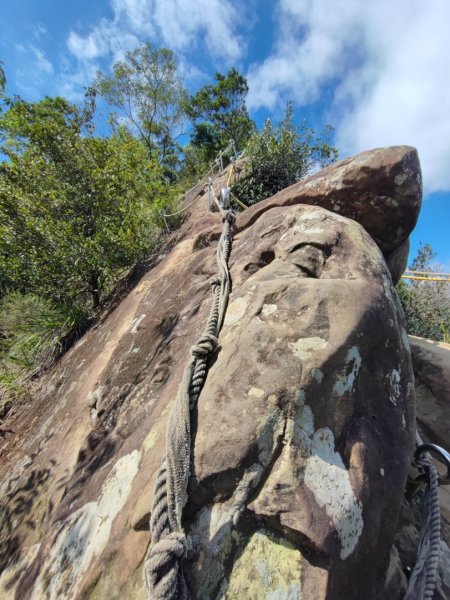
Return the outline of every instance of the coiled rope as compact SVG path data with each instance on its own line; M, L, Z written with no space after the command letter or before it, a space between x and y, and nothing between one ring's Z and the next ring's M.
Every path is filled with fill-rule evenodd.
M216 198L223 221L223 229L217 248L216 257L219 274L211 281L213 296L212 304L206 326L199 340L191 349L191 355L173 406L167 427L165 452L158 472L150 521L151 542L144 566L144 576L149 598L153 600L187 600L190 596L183 573L182 562L186 556L188 548L188 542L182 526L182 512L187 500L187 487L190 471L191 436L190 432L191 420L191 412L197 401L206 377L209 357L216 351L218 344L218 336L222 326L230 293L231 281L228 265L232 240L232 228L235 218L233 210L224 210Z
M419 457L416 452L415 466L422 470L428 483L422 499L423 522L420 537L416 563L411 574L407 591L404 600L432 600L437 580L441 546L441 523L438 492L439 482L439 474L428 452ZM418 433L416 433L416 445L419 450L423 443Z

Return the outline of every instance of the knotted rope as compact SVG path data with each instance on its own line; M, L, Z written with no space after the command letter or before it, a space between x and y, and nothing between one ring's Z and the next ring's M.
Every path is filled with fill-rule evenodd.
M424 519L421 531L416 563L411 574L407 591L404 600L432 600L437 578L441 546L441 525L438 490L439 484L439 474L431 458L430 454L426 453L422 457L418 457L413 464L425 472L428 483L422 501L422 508ZM418 433L416 433L416 443L418 447L424 445Z
M206 377L209 357L216 351L218 344L218 336L222 326L230 293L231 283L228 262L231 250L232 228L235 218L232 210L225 210L219 205L223 221L223 228L216 255L218 270L218 275L211 281L213 300L205 330L198 341L191 349L191 356L187 366L170 415L166 435L166 446L164 455L158 472L150 521L151 543L145 562L144 573L146 586L150 600L187 600L190 596L185 580L182 568L182 561L187 552L188 542L182 526L182 512L187 500L187 487L190 471L191 433L190 435L191 412L197 401Z

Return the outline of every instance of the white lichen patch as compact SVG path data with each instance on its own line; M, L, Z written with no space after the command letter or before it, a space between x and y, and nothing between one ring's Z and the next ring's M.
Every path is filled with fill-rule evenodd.
M137 333L140 324L146 316L146 314L143 314L138 317L134 319L133 320L129 331L132 335L133 334Z
M264 600L301 600L301 565L302 555L295 547L280 536L261 528L252 535L242 554L235 562L227 582L223 584L219 597L225 600L234 600L238 598L248 598Z
M401 379L399 371L394 368L388 376L389 398L390 402L396 406L399 399L401 391L400 386L400 379Z
M314 380L318 383L321 383L323 379L324 375L322 371L319 369L312 369L311 371L311 375Z
M264 396L264 390L255 387L251 387L248 391L247 394L250 396L260 398Z
M403 185L408 179L409 175L410 174L406 172L402 172L402 173L397 174L394 179L395 184L399 186ZM398 206L398 201L397 204Z
M319 505L323 507L333 523L341 544L340 558L344 560L352 553L363 530L362 505L353 492L348 472L339 453L335 451L333 431L326 427L317 430L314 434L310 448L311 454L306 463L304 478L305 483L312 492Z
M290 349L294 355L302 360L306 360L312 356L316 352L324 349L327 344L327 340L319 337L310 337L308 338L300 338L294 342L290 342L288 345Z
M83 576L95 559L102 554L109 541L113 521L125 504L129 496L134 478L137 473L141 454L136 450L119 459L103 484L100 496L97 501L88 503L72 513L62 526L59 522L56 527L59 530L53 542L49 556L43 565L31 595L32 600L43 598L50 600L76 597L82 584Z
M233 325L238 322L247 311L247 299L244 297L240 297L235 300L228 305L227 309L224 324L229 326Z
M351 485L349 473L345 466L341 456L335 449L334 434L328 426L315 430L313 413L311 409L305 402L305 393L301 391L298 398L295 418L288 421L286 429L286 438L290 441L282 455L288 457L290 444L304 457L304 483L310 489L319 505L323 508L333 524L341 544L340 556L343 560L351 554L356 546L363 529L362 504L357 498ZM283 481L287 478L283 475Z
M333 392L339 396L343 396L347 392L351 391L361 366L361 357L357 347L353 346L348 351L346 356L344 370L345 374L339 376L333 387Z
M277 305L275 304L264 304L261 310L261 314L265 317L267 317L277 311Z
M153 448L158 440L164 432L166 427L166 421L160 420L152 427L149 433L144 440L142 447L142 450L144 454L148 451Z

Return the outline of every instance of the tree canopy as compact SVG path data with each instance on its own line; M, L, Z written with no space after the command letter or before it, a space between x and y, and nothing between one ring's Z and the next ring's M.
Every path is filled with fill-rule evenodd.
M15 290L34 293L64 303L84 304L83 298L90 297L94 308L100 304L102 293L118 271L131 264L150 246L154 224L152 203L167 192L162 176L161 167L150 159L144 145L127 131L120 130L110 138L96 138L82 135L82 130L89 127L91 113L89 108L79 109L62 98L47 98L37 103L15 102L0 119L0 132L3 138L2 150L10 160L0 165L0 267L2 291Z
M446 282L442 282L418 280L400 280L397 286L397 290L404 311L408 333L418 336L436 340L444 340L449 341L450 335L450 285ZM435 263L436 255L429 243L420 247L410 266L411 270L426 272L438 271L440 266Z
M255 128L254 122L250 119L246 105L246 98L248 91L248 85L246 79L233 67L227 74L215 73L215 79L216 83L203 86L190 98L187 104L187 113L193 124L193 132L191 136L191 143L195 147L203 150L206 160L210 160L233 139L239 149L243 149L246 145L250 136Z
M305 125L297 126L293 121L293 104L288 102L283 120L275 126L269 118L265 123L261 132L254 132L247 143L246 152L248 159L245 165L243 174L234 186L233 193L248 206L266 198L294 183L304 176L315 166L323 167L337 159L337 149L330 144L332 129L329 125L321 135L317 135L314 130Z
M145 144L150 155L156 152L159 162L172 170L178 162L178 153L177 140L181 134L185 118L185 103L187 95L178 71L176 58L172 51L164 48L157 49L148 43L132 51L127 52L124 59L115 63L110 76L99 71L93 86L109 104L120 111L120 115L111 115L114 128L125 125L132 134L136 134Z

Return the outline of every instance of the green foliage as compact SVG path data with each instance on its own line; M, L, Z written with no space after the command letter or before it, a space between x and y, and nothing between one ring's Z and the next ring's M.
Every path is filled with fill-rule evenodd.
M238 149L243 149L254 129L254 124L249 116L245 102L248 91L247 80L234 67L225 75L219 73L215 74L216 85L206 85L196 92L189 100L187 104L187 113L194 126L191 143L197 150L201 160L205 163L211 160L233 139Z
M85 321L85 315L80 311L75 310L71 307L63 307L54 305L50 301L31 294L22 294L18 292L11 292L2 299L0 306L0 346L3 357L3 362L8 362L11 367L29 373L30 368L39 369L48 366L61 349L63 340L77 327L81 326Z
M47 99L37 103L16 102L0 119L0 132L4 134L3 151L9 156L9 162L0 164L0 295L8 290L17 290L47 298L57 303L88 308L89 297L93 308L100 306L104 293L122 270L130 266L150 249L159 232L155 219L155 202L169 195L161 169L154 160L150 160L145 146L126 131L120 130L108 140L80 135L89 125L89 111L81 111L61 98Z
M294 183L307 174L313 166L318 165L323 167L337 159L337 150L329 143L332 132L332 128L328 126L321 136L316 136L314 130L305 126L298 127L293 122L293 113L292 104L288 102L284 119L276 126L268 118L261 132L252 135L247 146L248 161L245 165L244 172L239 181L233 186L232 191L237 197L247 205L251 205L268 197Z
M6 79L3 67L2 66L3 63L0 60L0 96L3 94L6 86Z
M400 280L397 286L397 290L403 309L409 334L435 340L448 340L450 333L450 287L447 282L417 281ZM410 269L419 271L430 272L437 270L432 261L435 259L435 254L429 244L420 247L417 255L412 262Z
M6 409L11 402L26 395L26 388L22 384L34 374L48 367L62 350L64 340L78 327L83 325L85 318L82 312L69 307L56 306L48 300L29 294L23 294L16 292L11 292L4 297L0 304L0 412Z
M119 126L119 122L126 126L131 133L137 132L147 147L149 154L153 156L156 149L159 162L170 171L174 169L178 162L179 149L176 143L185 119L185 107L186 93L177 70L177 63L173 52L167 49L155 49L148 43L133 51L127 52L123 61L117 61L113 67L113 75L109 77L98 71L94 87L106 100L109 104L119 110L122 118L113 115L112 124L116 130Z

